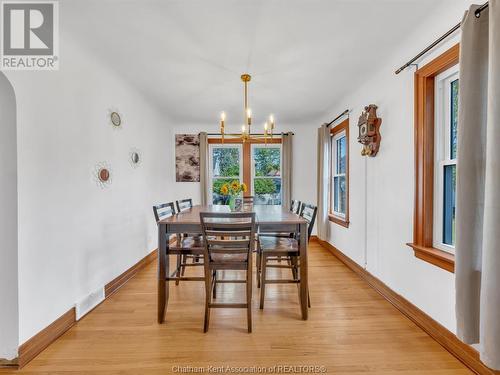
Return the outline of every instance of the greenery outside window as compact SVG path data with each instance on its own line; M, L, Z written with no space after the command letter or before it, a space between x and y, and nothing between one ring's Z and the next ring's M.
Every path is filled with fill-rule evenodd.
M270 145L252 144L252 192L255 204L277 205L281 205L281 144L276 144Z

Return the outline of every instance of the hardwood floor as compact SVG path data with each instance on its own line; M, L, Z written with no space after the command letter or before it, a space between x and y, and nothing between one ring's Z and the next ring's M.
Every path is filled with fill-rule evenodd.
M319 244L310 243L310 287L312 307L308 321L301 321L297 287L293 285L269 285L266 290L265 310L258 309L259 293L254 281L253 310L253 334L246 333L246 311L233 309L216 309L212 311L209 333L203 334L204 298L204 287L202 282L184 282L177 286L171 284L171 295L165 324L159 326L156 321L156 264L152 263L106 301L83 319L20 371L0 370L0 374L164 374L181 371L183 366L239 366L312 365L325 367L328 373L341 374L440 374L472 374L466 367L403 315ZM220 285L218 298L221 302L229 297L244 298L244 285ZM190 267L190 273L202 272L202 267ZM269 272L290 272L285 270L275 269Z

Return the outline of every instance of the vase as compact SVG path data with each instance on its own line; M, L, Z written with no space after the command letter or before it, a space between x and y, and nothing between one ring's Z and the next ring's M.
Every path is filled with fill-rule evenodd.
M229 202L229 207L231 212L234 212L235 210L235 198L237 198L233 195L230 195Z

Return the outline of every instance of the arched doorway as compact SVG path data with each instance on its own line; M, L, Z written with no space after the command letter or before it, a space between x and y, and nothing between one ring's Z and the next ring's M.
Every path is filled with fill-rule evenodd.
M17 167L16 114L16 102L14 90L6 76L0 72L0 208L0 310L0 364L15 364L18 352L19 338L18 284L18 246Z

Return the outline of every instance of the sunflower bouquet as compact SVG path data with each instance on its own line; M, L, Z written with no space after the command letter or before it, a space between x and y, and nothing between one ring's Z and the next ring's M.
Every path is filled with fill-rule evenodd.
M221 195L228 196L229 196L229 204L231 211L234 211L235 205L235 198L241 196L241 193L244 193L248 191L247 186L245 183L241 183L237 180L235 180L230 183L226 183L221 186L220 191Z

